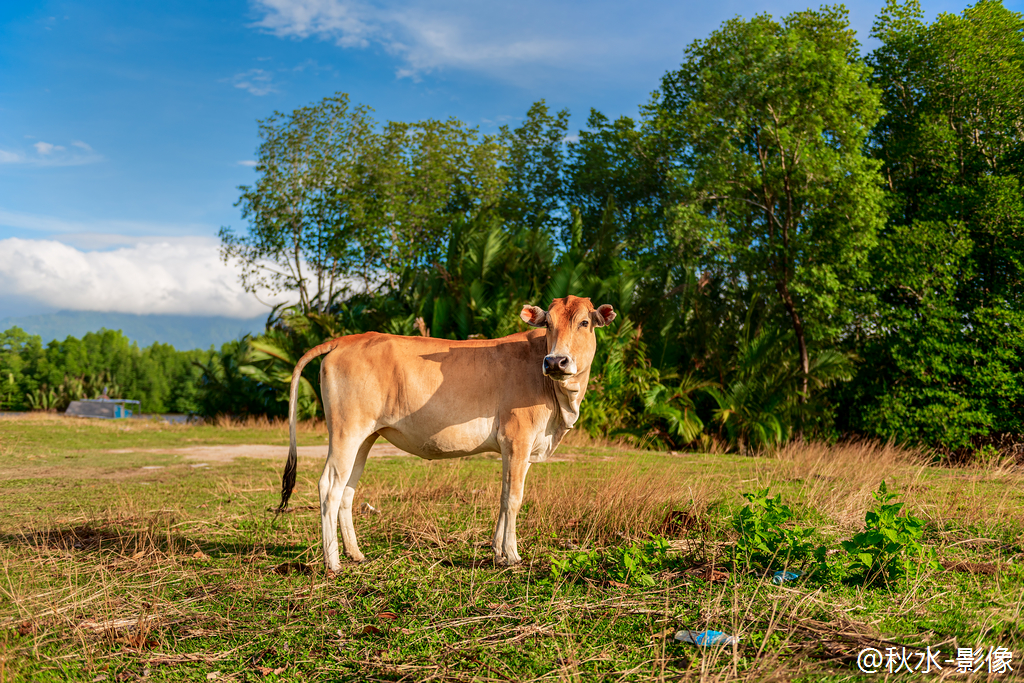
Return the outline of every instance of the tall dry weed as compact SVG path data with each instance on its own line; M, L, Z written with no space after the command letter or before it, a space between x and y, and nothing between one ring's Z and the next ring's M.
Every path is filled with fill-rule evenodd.
M206 419L206 423L225 430L248 430L268 432L289 432L289 427L288 419L276 417L268 417L264 415L239 417L222 414ZM326 424L322 417L309 420L297 422L297 431L300 432L327 435Z
M636 464L619 462L604 468L575 472L568 468L558 470L547 469L532 473L524 498L528 511L523 524L524 529L545 535L552 533L583 543L607 544L645 537L649 533L663 532L673 510L680 511L673 525L700 525L713 495L711 483L707 478L679 478L658 470L643 471Z
M580 544L610 545L647 537L648 532L677 536L692 528L707 528L708 505L717 494L709 478L685 476L656 469L643 470L638 464L616 460L579 468L571 466L533 468L528 477L518 523L519 538L558 538ZM414 545L424 541L434 545L489 539L498 510L500 491L500 463L495 461L493 470L466 466L462 460L422 464L428 471L387 478L369 476L357 494L356 509L364 502L379 510L377 531L390 538L396 534Z
M407 470L396 478L370 476L357 494L356 513L367 518L368 522L378 521L377 530L390 544L401 542L415 547L422 545L444 547L450 544L485 538L491 517L491 508L497 509L498 492L493 473L468 471L463 460L418 463L417 470ZM371 509L361 509L365 503Z
M565 435L560 444L560 448L603 448L619 450L623 451L628 450L634 450L634 446L621 437L613 439L602 437L596 437L592 436L583 429L572 429Z
M766 478L801 482L800 490L804 504L831 518L842 527L851 527L859 524L873 501L872 494L884 479L891 483L897 479L905 485L913 485L920 477L929 459L925 453L891 444L865 440L830 444L819 442L792 442L779 450L772 461L766 462Z

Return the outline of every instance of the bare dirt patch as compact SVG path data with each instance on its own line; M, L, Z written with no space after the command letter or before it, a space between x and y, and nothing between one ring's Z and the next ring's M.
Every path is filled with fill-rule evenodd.
M256 458L286 461L288 450L287 446L279 446L259 444L234 444L232 445L201 445L177 448L136 448L108 450L104 453L115 454L144 453L177 455L189 460L211 463L228 463L237 458ZM369 457L413 457L412 455L386 442L380 442L372 446ZM323 460L328 456L328 445L297 447L299 457ZM586 455L571 448L557 450L555 454L548 458L545 462L561 462L574 461ZM599 456L590 458L597 460L613 460L614 456ZM497 457L497 454L481 454L490 455Z
M135 448L107 450L106 453L115 454L142 453L178 455L188 460L223 463L231 462L237 458L251 458L270 459L286 461L289 447L258 444L234 444L232 445L204 445L176 448ZM370 457L392 457L396 456L411 457L409 454L387 443L379 443L372 446ZM325 459L328 453L328 445L302 446L297 448L299 457Z

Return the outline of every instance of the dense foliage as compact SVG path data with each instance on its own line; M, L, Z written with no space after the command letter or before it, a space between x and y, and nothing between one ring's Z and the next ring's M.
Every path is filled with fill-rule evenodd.
M874 288L879 299L856 346L870 372L859 372L844 401L850 406L843 427L886 437L928 442L953 451L989 441L996 435L1021 433L1024 404L1024 327L1024 262L1024 107L1024 18L995 2L981 1L958 16L943 14L931 25L924 23L917 3L891 4L879 16L873 32L883 43L869 58L885 114L873 131L869 152L882 163L888 199L887 223L873 257Z
M843 6L731 21L687 48L680 69L667 73L638 118L610 119L593 109L578 136L569 136L569 113L535 103L518 126L488 137L456 120L379 124L344 94L260 122L257 182L239 189L245 231L222 230L223 257L241 264L247 289L287 291L295 305L275 310L263 335L192 356L156 346L138 350L111 336L112 351L82 364L75 354L87 340L41 346L11 330L3 343L7 406L54 407L45 394L95 382L98 371L153 409L282 414L293 362L325 338L370 330L458 339L501 336L523 329L518 308L573 293L615 306L620 315L601 337L580 426L592 432L668 448L723 443L740 451L771 449L794 437L860 435L930 445L945 453L965 453L1024 432L1024 184L1024 17L990 0L925 23L918 2L889 0L873 26L879 48L863 56ZM318 413L317 362L312 362L301 385L301 415Z
M148 413L195 413L201 410L200 396L203 374L198 364L207 361L212 353L201 351L178 352L169 345L155 343L141 350L119 331L102 330L84 335L81 340L69 337L63 341L52 341L45 348L39 335L30 335L16 327L0 333L0 410L64 410L73 399L97 398L106 392L109 397L140 400L142 410Z

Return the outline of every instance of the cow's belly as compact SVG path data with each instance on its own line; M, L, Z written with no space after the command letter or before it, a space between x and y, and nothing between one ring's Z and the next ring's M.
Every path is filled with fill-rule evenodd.
M494 418L481 417L456 425L444 427L438 430L426 433L400 426L393 426L380 429L378 433L395 446L414 455L427 459L443 459L461 457L484 452L501 452L497 440L497 431Z

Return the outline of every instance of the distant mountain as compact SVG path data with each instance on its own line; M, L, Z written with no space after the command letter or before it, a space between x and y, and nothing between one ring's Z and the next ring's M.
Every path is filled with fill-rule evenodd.
M41 335L44 345L53 339L62 340L69 336L80 338L87 332L94 332L101 329L120 330L142 348L155 342L169 344L180 350L215 347L219 348L225 342L236 339L244 334L261 332L265 328L266 316L247 319L238 319L218 316L144 315L98 312L62 311L52 314L3 318L0 322L0 331L18 327L31 334Z

